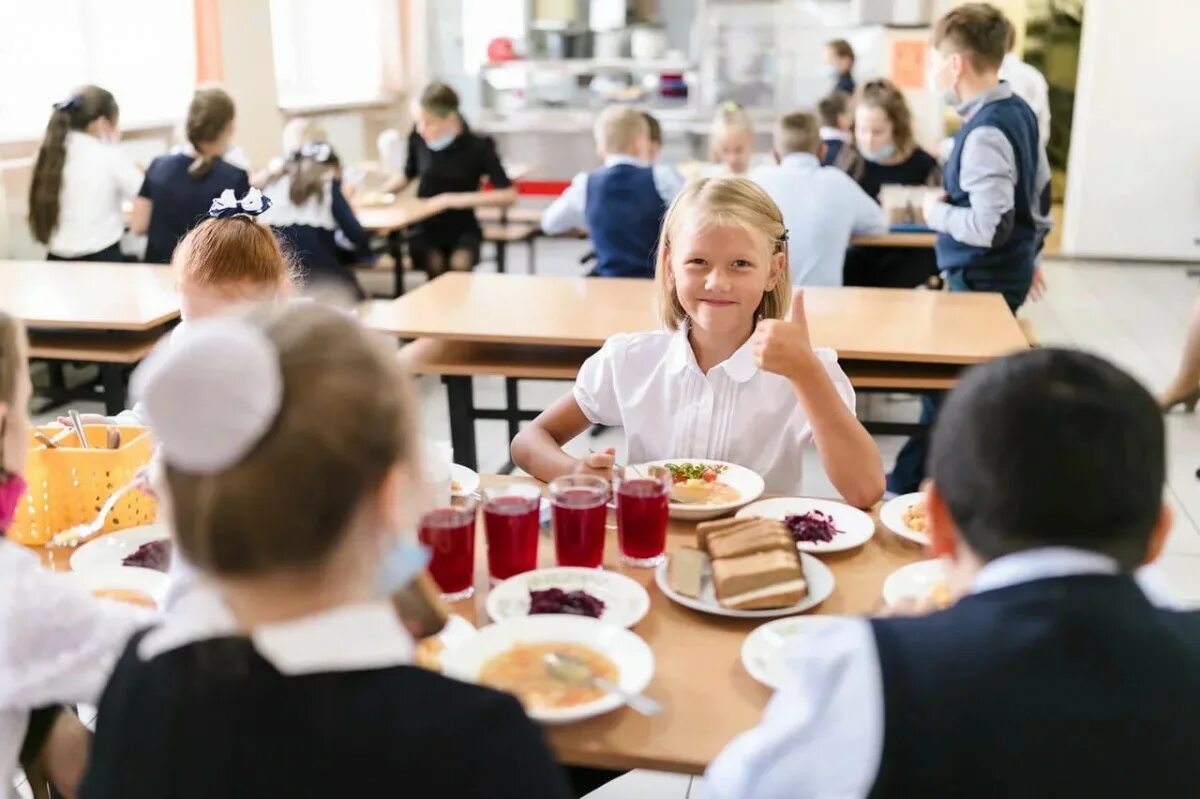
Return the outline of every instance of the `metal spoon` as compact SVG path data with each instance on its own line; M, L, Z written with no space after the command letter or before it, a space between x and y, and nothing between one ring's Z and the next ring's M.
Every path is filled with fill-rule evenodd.
M629 692L617 684L598 676L583 660L563 652L552 652L545 655L544 661L551 676L564 683L580 685L594 685L609 693L616 695L627 705L635 711L647 716L653 716L662 712L662 704L642 694Z
M75 547L100 533L103 529L106 520L121 498L134 489L142 486L137 479L117 490L109 497L101 508L98 515L92 522L71 527L58 533L46 544L47 548Z
M73 409L68 411L68 415L79 439L79 448L89 448L81 418L79 412Z

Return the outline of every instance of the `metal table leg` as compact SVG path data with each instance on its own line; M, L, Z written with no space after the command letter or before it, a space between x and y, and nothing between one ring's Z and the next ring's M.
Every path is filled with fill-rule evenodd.
M469 376L442 376L447 389L452 444L456 462L473 470L477 470L477 462L476 439L474 426L476 415L473 396L473 379Z
M125 365L114 363L100 364L101 381L103 389L106 416L114 416L126 408L126 385L123 372Z

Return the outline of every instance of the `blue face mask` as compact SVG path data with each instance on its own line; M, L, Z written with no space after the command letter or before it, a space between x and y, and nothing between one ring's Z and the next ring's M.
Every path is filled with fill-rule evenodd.
M426 568L430 558L429 549L406 536L399 538L392 547L383 553L376 581L376 594L381 597L389 597L407 585Z
M425 143L430 150L437 152L445 149L457 138L457 134L453 132L449 132L431 140L426 138Z
M860 149L860 154L867 160L871 162L879 162L890 158L896 154L896 148L894 142L890 142L874 151L869 151Z

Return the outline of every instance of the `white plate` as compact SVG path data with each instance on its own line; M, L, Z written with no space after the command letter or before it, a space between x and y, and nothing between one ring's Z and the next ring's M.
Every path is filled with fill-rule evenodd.
M103 535L80 546L70 556L70 565L73 571L80 572L101 569L122 568L124 558L134 553L144 544L159 540L170 539L169 528L163 524L155 524L118 531Z
M900 568L890 574L883 583L882 592L884 600L888 605L893 605L906 598L925 599L937 585L946 582L946 575L944 565L939 559L931 559L910 564Z
M504 581L489 591L486 604L489 616L497 622L528 616L530 604L529 591L559 588L565 591L583 590L606 603L599 621L628 628L640 621L649 610L650 602L648 594L642 586L628 577L612 571L579 567L552 567L519 574Z
M452 464L450 470L450 479L460 485L458 491L452 490L452 495L458 497L463 497L471 495L479 488L480 480L479 475L474 471L464 466L456 464Z
M701 597L697 599L676 592L670 585L668 579L669 558L658 566L655 573L656 584L668 598L686 607L709 614L734 618L775 618L797 614L815 607L831 595L835 585L835 579L831 570L818 559L805 553L800 553L803 572L808 585L808 594L795 604L784 608L741 610L725 608L718 603L711 578L711 568L707 563L702 573Z
M115 590L119 589L140 591L149 594L157 603L161 604L167 585L166 574L150 569L120 566L107 568L98 568L82 572L71 572L63 575L63 579L70 579L86 591Z
M671 518L683 520L698 521L717 518L730 513L758 499L765 490L765 484L761 476L747 468L726 462L693 458L677 458L634 465L633 470L645 474L647 468L654 466L664 466L669 463L681 464L690 463L726 467L719 477L720 481L727 484L739 492L740 496L738 501L719 505L705 505L674 503L669 503L669 513Z
M924 532L911 529L904 522L903 515L907 510L919 501L924 499L924 492L916 492L896 497L886 503L880 510L879 516L882 523L893 532L902 537L926 546L930 543L928 535Z
M447 650L442 657L443 673L448 676L470 682L477 682L484 663L519 643L562 642L580 644L591 648L612 660L619 670L618 684L630 692L641 692L647 687L654 673L654 656L649 646L637 635L626 629L585 617L549 614L516 618L481 628L477 635ZM531 719L547 723L568 723L594 717L621 707L622 703L618 697L610 694L588 703L568 708L542 709L528 709Z
M758 516L782 521L788 515L801 515L813 511L818 511L832 517L834 526L839 531L830 542L797 542L798 550L816 554L849 550L865 544L875 533L875 524L869 515L858 509L837 501L802 498L774 498L753 503L743 508L735 515L739 518Z
M796 638L810 634L817 628L835 621L831 617L811 616L775 620L757 627L745 638L741 650L741 658L744 668L755 680L772 689L778 689L785 673L786 652Z

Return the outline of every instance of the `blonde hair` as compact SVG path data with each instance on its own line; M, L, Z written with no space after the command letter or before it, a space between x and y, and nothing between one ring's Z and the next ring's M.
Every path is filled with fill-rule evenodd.
M688 319L687 314L679 300L670 272L670 249L679 226L685 221L701 221L707 225L739 225L766 240L773 254L784 253L784 271L773 289L765 292L756 312L756 319L783 319L791 303L790 268L787 256L787 231L781 211L764 190L751 180L742 177L730 176L703 179L689 183L670 205L663 222L656 259L657 309L660 320L668 330L675 330Z
M594 134L597 146L607 154L631 154L638 136L650 137L650 126L642 112L628 106L610 105L601 112L595 123Z
M776 124L774 135L774 146L780 157L792 153L802 153L819 154L821 143L817 121L813 115L804 111L794 111L780 117Z
M738 102L726 101L720 104L714 116L710 130L709 142L710 160L714 161L719 160L716 143L728 133L735 131L741 131L750 136L753 142L754 130L753 121L747 111Z
M212 574L234 576L317 566L333 551L347 531L361 502L379 487L392 468L399 463L416 472L420 468L412 418L414 410L406 374L389 342L343 313L321 304L304 302L259 308L249 316L278 350L284 389L283 405L267 434L242 461L216 475L189 474L166 466L175 532L181 548L191 562Z

